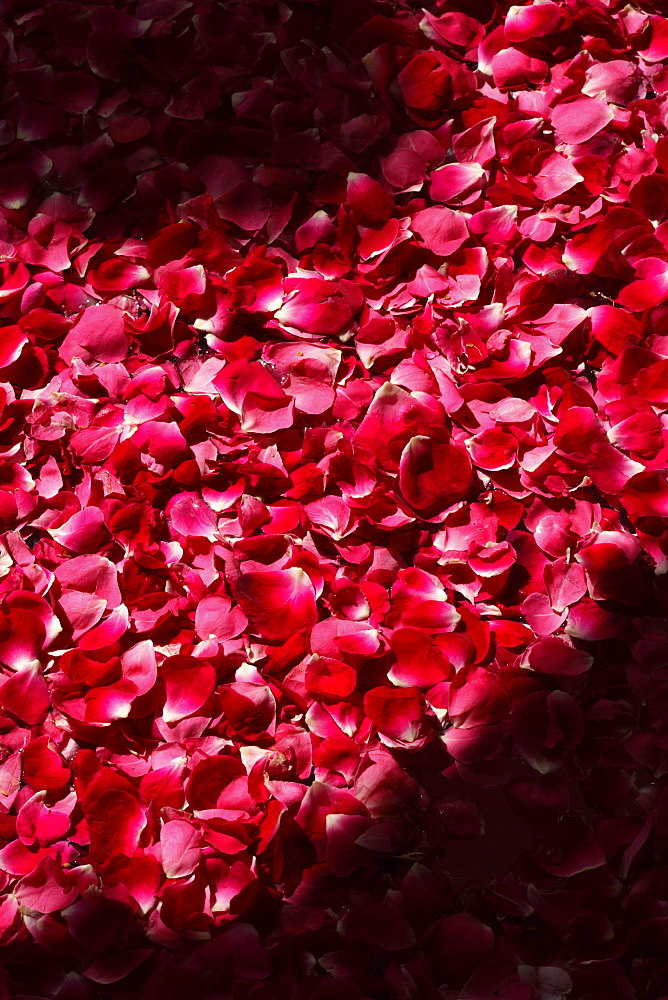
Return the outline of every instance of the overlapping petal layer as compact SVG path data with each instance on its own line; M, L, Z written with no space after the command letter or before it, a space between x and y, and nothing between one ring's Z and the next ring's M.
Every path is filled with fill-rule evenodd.
M227 4L198 0L135 0L121 4L3 4L0 149L0 998L75 1000L344 1000L663 1000L667 978L668 452L668 22L657 4L554 0L517 4L439 0L424 8L381 0Z

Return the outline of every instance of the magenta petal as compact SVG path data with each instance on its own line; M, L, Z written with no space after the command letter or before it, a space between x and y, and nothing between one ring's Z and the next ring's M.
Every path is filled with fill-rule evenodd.
M73 902L79 894L78 889L69 880L56 861L48 857L42 860L35 869L17 882L15 891L18 902L22 905L43 913L49 913L61 910Z
M140 833L145 823L145 813L132 795L120 789L109 789L100 795L86 813L86 818L91 838L90 852L92 860L100 864L119 854L131 857L138 843Z
M106 619L79 637L79 647L85 650L98 649L110 645L116 641L126 632L129 622L128 610L123 604L113 609Z
M128 343L123 326L123 313L115 306L100 304L86 309L67 335L60 350L61 356L69 365L75 356L102 361L107 363L121 361L127 356Z
M181 820L171 820L163 825L160 832L160 839L163 868L168 878L172 879L190 875L198 865L201 854L199 847L200 836L196 828L189 823Z
M217 531L217 519L215 513L204 501L194 494L181 494L169 502L167 511L169 520L174 530L179 534L190 536L214 539Z
M419 212L412 218L412 227L419 236L424 244L437 255L447 257L456 251L467 239L469 235L465 218L456 212L444 207L430 207Z
M241 634L246 628L248 623L245 616L239 607L231 608L231 601L227 598L213 596L204 598L197 606L195 618L195 625L198 635L203 639L214 638L220 642L233 638Z
M590 669L593 659L590 654L581 651L558 639L543 639L531 646L525 657L526 665L537 672L557 675L576 676Z
M216 682L215 670L210 664L192 657L170 657L162 664L161 673L165 683L167 698L163 713L164 720L171 723L192 714L206 702L213 690Z
M58 542L71 551L77 553L91 553L104 544L108 537L103 514L97 507L89 507L72 515L62 527L53 530L52 533Z
M510 8L504 28L506 38L511 42L526 42L537 37L551 34L568 26L569 17L557 3L548 1L538 4L530 4L526 7L516 6Z
M592 98L580 97L573 100L560 103L553 110L551 120L560 141L570 144L582 143L590 139L604 128L613 117L613 112L603 103Z
M5 680L0 686L0 704L8 711L29 725L33 725L44 719L50 707L49 692L38 662L25 666Z
M154 686L157 676L157 671L155 650L151 640L143 640L130 648L121 656L121 663L124 679L132 684L139 695L147 693Z

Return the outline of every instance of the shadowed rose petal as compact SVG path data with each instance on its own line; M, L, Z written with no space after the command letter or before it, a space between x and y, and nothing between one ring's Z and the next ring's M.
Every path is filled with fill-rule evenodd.
M118 855L132 856L137 846L140 834L145 824L145 813L135 798L128 792L121 789L108 789L99 796L86 812L86 819L91 838L90 847L91 859L97 864L103 864Z

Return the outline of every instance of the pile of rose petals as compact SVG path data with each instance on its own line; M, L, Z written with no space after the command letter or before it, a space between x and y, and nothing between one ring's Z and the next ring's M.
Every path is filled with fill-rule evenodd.
M666 1000L668 989L668 18L657 0L542 0L512 6L492 0L433 0L424 8L399 0L160 0L34 3L5 0L0 21L0 948L0 1000Z

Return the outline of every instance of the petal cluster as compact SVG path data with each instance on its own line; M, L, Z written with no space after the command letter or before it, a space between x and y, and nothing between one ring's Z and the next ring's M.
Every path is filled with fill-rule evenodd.
M2 13L3 113L0 117L0 919L0 997L135 1000L489 1000L662 1000L668 975L667 733L668 651L668 23L656 4L543 0L525 4L459 1L213 4L206 0L136 0L121 4L4 4Z

